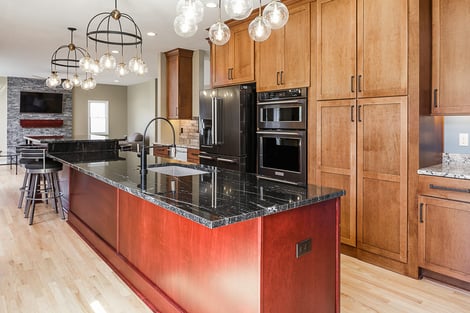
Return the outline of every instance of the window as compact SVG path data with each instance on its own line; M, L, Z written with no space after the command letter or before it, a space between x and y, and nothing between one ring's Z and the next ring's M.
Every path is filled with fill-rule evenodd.
M109 135L108 105L108 101L102 101L90 100L88 103L88 119L89 117L88 126L88 133L90 138L95 138Z

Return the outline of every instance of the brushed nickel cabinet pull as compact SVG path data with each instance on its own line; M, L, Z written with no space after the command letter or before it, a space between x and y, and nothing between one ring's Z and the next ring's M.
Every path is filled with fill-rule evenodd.
M437 97L438 93L438 89L434 89L433 94L433 99L434 107L437 108L438 106Z
M441 190L446 191L450 191L464 193L470 193L470 189L458 188L443 186L436 185L432 184L430 184L429 187L431 189Z
M351 80L350 85L351 83L350 87L351 85L351 92L355 93L354 92L354 76L351 76Z

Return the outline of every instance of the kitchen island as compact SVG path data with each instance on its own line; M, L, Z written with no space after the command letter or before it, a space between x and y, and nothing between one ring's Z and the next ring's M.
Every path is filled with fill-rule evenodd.
M67 221L77 232L154 311L203 313L220 312L339 312L339 198L344 191L310 185L305 188L256 179L255 175L178 162L183 167L204 172L200 174L184 176L166 175L155 170L176 161L148 155L149 172L146 176L147 189L140 188L139 159L134 152L119 152L119 157L111 161L87 162L75 153L52 153L53 157L62 162L68 172L70 203Z

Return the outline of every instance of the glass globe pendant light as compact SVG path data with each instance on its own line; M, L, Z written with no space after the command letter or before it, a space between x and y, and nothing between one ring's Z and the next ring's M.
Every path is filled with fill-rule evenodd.
M259 13L259 15L250 23L248 28L249 36L255 41L260 42L264 41L268 39L271 33L271 27L269 23L265 17L261 15L261 0L260 0Z
M99 65L101 68L111 70L116 68L116 64L117 64L115 57L109 52L107 52L100 57L99 64Z
M272 29L277 29L281 28L286 25L289 17L289 12L287 7L283 3L278 0L273 0L265 7L263 11L263 15L270 25Z
M178 15L182 15L185 19L190 21L195 24L197 24L201 22L203 18L204 12L204 6L201 0L178 0L176 7L177 16Z
M52 88L57 87L59 84L60 86L60 80L61 82L59 75L58 76L57 72L53 71L50 76L46 79L46 83L47 87Z
M212 25L209 29L209 37L210 41L216 45L222 45L226 44L229 40L231 35L229 27L224 23L221 20L221 0L219 0L219 12L218 21Z
M198 29L198 25L192 19L188 19L183 15L179 15L175 17L173 25L175 30L176 34L182 37L187 38L192 36L196 33Z
M230 18L237 20L242 20L248 17L251 13L253 9L253 0L225 0L224 5L225 11Z
M72 78L71 81L74 87L77 87L81 85L82 81L80 79L79 75L76 73L75 73Z
M68 78L64 80L62 84L62 88L66 90L72 90L73 86L73 84Z

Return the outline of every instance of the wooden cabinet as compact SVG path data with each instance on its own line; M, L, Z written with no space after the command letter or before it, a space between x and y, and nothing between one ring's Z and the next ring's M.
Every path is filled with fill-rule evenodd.
M193 50L177 49L165 52L167 63L167 72L166 76L167 80L167 117L170 119L192 119L192 58Z
M302 87L308 87L310 84L310 3L296 6L289 6L289 19L287 24L282 28L277 30L273 30L269 39L258 44L256 51L257 55L256 61L257 73L257 91L266 91Z
M407 97L388 97L381 98L353 100L317 101L317 184L345 189L347 194L341 200L341 242L364 250L405 263L407 256Z
M470 204L470 181L457 179L427 176L419 176L419 200L418 248L419 267L438 273L470 283L470 252L468 248L470 244Z
M249 36L248 31L248 22L244 22L235 25L229 24L231 35L229 42L221 46L211 44L211 57L212 83L213 87L218 87L255 81L254 50L254 43Z
M468 51L470 51L470 41L466 38L470 38L470 0L433 0L433 13L432 68L432 95L433 99L432 110L433 114L470 114L470 88L468 88L468 81L470 81L470 60L468 56Z
M407 94L407 69L408 9L407 0L319 0L317 10L317 99L321 100L389 96L399 96Z
M189 148L187 148L187 161L193 163L199 164L199 149Z

